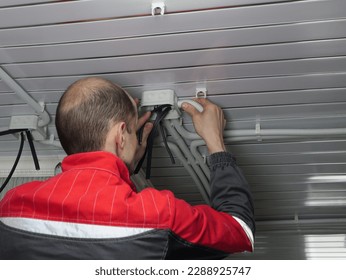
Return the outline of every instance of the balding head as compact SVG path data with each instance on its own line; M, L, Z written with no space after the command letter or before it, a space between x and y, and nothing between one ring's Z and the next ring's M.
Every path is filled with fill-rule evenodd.
M94 93L99 91L99 90L107 88L112 88L113 84L107 80L100 78L95 77L92 77L79 80L70 85L62 97L60 101L60 105L62 110L69 110L83 102L88 98L92 98Z
M123 121L127 124L127 128L132 127L130 123L136 119L136 114L135 105L129 95L120 87L105 79L94 77L79 80L72 84L66 91L60 99L56 115L56 126L60 141L66 153L69 154L102 150L104 146L107 134L112 124Z

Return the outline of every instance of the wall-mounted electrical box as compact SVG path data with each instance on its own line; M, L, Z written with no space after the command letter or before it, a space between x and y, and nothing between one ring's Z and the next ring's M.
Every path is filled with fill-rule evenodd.
M39 127L38 125L39 117L36 115L22 115L18 116L12 116L10 120L9 130L10 129L26 129L30 130L33 138L33 140L45 140L47 137L47 127Z
M170 105L172 106L172 110L168 113L165 119L176 119L180 117L181 116L181 112L178 106L178 100L176 95L174 91L169 89L168 89L163 90L145 91L142 93L141 104L141 112L152 111L156 106L165 105ZM151 117L153 119L157 118L156 117L154 113Z
M141 106L141 110L142 114L144 112L151 111L157 106L163 105L167 105L167 104L172 106L172 110L168 113L165 119L176 119L181 117L182 113L180 109L183 103L189 103L195 107L199 112L203 112L203 107L197 102L191 99L186 99L178 100L177 96L173 90L167 89L162 90L145 91L142 93ZM156 114L154 113L151 117L151 119L156 119Z

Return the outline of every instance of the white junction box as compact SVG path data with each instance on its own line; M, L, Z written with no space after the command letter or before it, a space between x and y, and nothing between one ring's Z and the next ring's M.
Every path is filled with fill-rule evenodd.
M168 113L165 119L176 119L180 117L181 116L181 112L177 104L177 97L174 91L169 89L164 89L166 90L161 90L145 91L142 93L141 104L141 111L144 112L151 111L157 106L168 104L172 106L172 110ZM155 119L156 118L156 114L153 114L150 118Z
M34 115L22 115L18 116L12 116L10 121L10 125L9 128L12 129L37 129L38 121L38 116Z
M38 127L38 123L39 119L37 115L22 115L18 116L12 116L10 122L9 129L27 129L31 131L32 136L34 140L45 140L47 136L47 128L45 127Z

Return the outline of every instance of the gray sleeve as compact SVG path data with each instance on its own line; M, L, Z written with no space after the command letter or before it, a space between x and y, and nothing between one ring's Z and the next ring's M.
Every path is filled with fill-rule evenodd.
M252 195L248 184L240 169L236 164L235 160L231 154L227 152L220 152L218 153L211 154L209 159L211 172L211 206L218 211L227 213L242 220L246 223L253 233L255 232L254 209Z

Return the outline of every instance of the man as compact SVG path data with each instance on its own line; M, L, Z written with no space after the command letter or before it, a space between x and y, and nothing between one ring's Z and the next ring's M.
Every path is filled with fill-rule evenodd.
M43 182L36 181L24 184L9 191L0 203L0 258L5 259L174 259L221 258L230 253L253 250L253 235L255 228L253 216L253 206L249 187L231 155L226 152L223 140L223 133L225 122L222 109L205 99L196 99L204 108L202 114L189 104L184 103L183 108L192 118L196 131L205 141L210 154L211 178L211 206L204 205L194 206L176 198L171 192L147 188L138 193L130 179L130 175L138 161L144 153L148 136L152 128L152 124L148 123L150 112L138 119L136 103L124 90L109 81L99 78L86 78L73 83L63 95L58 105L56 117L56 126L60 141L68 156L62 162L62 173ZM137 141L136 130L145 124L141 146Z

